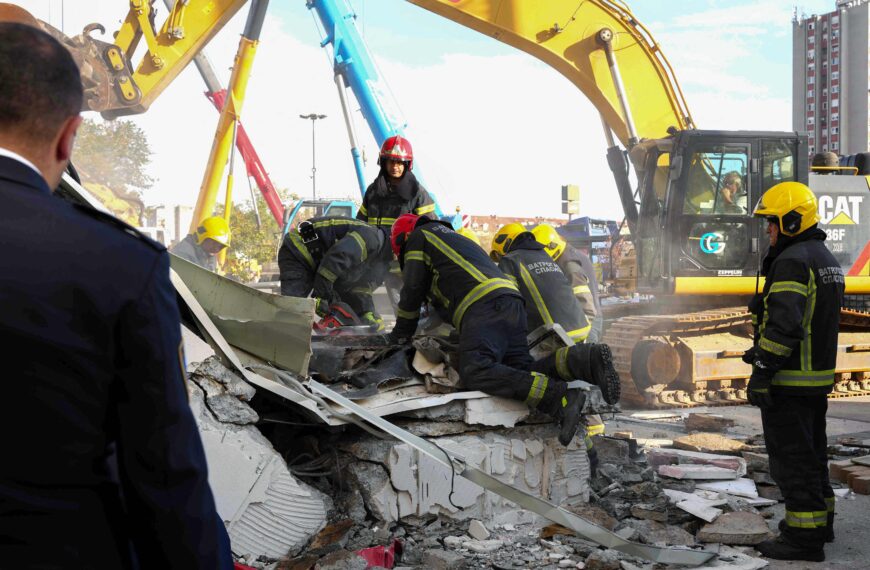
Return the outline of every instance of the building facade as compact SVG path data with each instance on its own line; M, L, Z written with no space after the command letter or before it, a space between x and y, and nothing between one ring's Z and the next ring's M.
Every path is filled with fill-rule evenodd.
M870 58L867 53L870 46L870 0L838 0L835 11L825 14L798 18L796 13L793 24L793 130L809 132L809 154L830 151L842 155L869 151L870 127L868 111L870 99Z

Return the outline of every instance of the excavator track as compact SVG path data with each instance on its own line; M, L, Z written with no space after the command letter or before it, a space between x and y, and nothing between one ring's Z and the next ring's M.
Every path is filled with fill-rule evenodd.
M622 397L621 402L625 405L650 409L673 408L689 408L701 406L733 406L747 403L746 394L747 376L743 374L720 378L714 381L696 382L694 378L676 378L681 364L669 362L668 349L650 357L648 367L653 369L651 376L675 376L672 382L656 383L648 378L636 378L632 375L633 367L638 372L638 352L642 344L659 342L665 348L676 339L683 337L697 337L742 329L745 334L750 324L750 315L744 307L715 309L681 314L625 316L614 321L608 325L604 340L612 348L613 364L620 376ZM853 367L837 373L837 382L829 398L840 398L870 395L870 355L865 366ZM870 313L844 309L841 313L841 330L870 331ZM870 345L855 344L846 349L870 353ZM728 355L734 358L743 348ZM751 344L745 335L742 339Z

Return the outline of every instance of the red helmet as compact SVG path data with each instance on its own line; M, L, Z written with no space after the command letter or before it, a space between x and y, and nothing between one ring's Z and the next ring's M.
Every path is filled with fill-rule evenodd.
M401 135L395 135L386 139L382 145L379 154L378 164L382 165L384 160L388 159L405 162L409 171L412 169L413 161L413 150L409 141Z
M391 230L391 236L390 241L393 253L399 258L401 249L405 242L408 234L412 232L420 216L410 213L400 215L394 223Z

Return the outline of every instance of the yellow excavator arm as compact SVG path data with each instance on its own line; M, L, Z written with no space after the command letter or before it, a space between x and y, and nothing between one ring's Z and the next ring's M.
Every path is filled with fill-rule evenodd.
M556 69L578 87L593 104L624 146L631 147L639 138L661 138L667 136L669 126L681 130L694 127L686 102L670 65L652 36L634 16L625 4L617 0L407 0L425 9L496 39L532 55Z

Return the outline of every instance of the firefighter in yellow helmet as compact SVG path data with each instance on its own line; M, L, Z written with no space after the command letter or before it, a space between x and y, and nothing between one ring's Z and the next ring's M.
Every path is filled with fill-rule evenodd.
M599 297L599 287L593 264L589 257L566 242L558 233L552 225L544 223L535 227L532 232L539 243L543 244L545 249L559 266L567 277L588 321L591 325L585 342L596 343L601 341L603 334L603 317Z
M220 216L213 216L203 220L194 233L188 235L171 249L172 253L209 270L215 271L217 267L216 255L230 244L230 231L226 220Z
M762 291L754 296L749 306L754 325L754 345L743 358L753 366L748 388L749 401L760 409L771 474L785 497L785 518L780 524L781 536L755 546L765 557L786 560L824 561L824 543L833 541L834 497L828 478L826 447L826 427L827 395L834 385L838 337L838 316L844 297L845 280L841 267L824 244L826 233L817 227L819 220L817 199L809 188L799 182L783 182L772 187L763 196L752 215L766 219L771 248L763 261L761 273L766 277Z
M481 245L480 239L474 231L467 227L463 227L455 231L456 233L465 237L469 239L479 246Z

